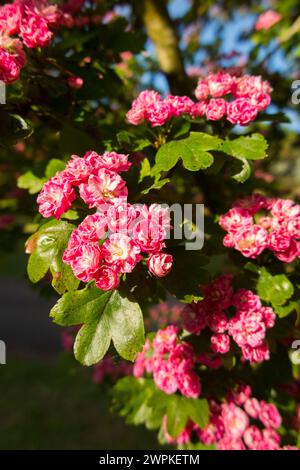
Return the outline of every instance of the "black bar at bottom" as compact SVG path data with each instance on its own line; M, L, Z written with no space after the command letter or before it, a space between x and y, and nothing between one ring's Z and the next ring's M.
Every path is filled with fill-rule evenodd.
M0 451L0 468L10 468L14 463L18 469L28 464L32 468L36 468L43 469L48 466L55 470L55 466L66 465L66 468L100 468L106 466L117 467L121 469L133 469L142 467L162 465L167 467L174 466L188 465L202 467L203 469L206 464L208 469L217 466L221 468L227 462L234 465L239 465L245 462L257 464L278 464L283 463L285 466L290 464L297 468L297 461L300 462L300 453L297 451L178 451L174 450L144 451L97 451L93 450L89 451L17 451L6 451Z

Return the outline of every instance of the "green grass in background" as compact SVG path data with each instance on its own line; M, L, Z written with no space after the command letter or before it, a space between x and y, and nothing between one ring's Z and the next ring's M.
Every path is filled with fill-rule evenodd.
M62 357L54 362L45 360L8 358L8 364L0 367L0 449L5 450L18 449L22 450L39 449L97 449L101 450L126 449L154 449L158 448L156 436L141 427L125 427L123 420L109 413L109 398L91 379L91 371L74 365L69 358Z

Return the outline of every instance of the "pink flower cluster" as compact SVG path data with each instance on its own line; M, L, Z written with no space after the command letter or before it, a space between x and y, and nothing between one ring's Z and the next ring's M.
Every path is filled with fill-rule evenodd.
M238 124L243 126L247 125L257 117L258 112L265 110L271 102L270 95L272 88L268 82L262 80L261 76L246 75L239 77L221 71L217 73L212 73L203 79L199 79L195 93L196 97L199 101L192 110L193 117L200 117L205 115L207 119L215 121L226 117L228 121L234 125ZM226 95L227 101L222 97Z
M7 84L13 83L15 81L19 78L20 71L26 63L26 57L22 47L21 40L2 36L0 32L0 80Z
M138 125L146 121L150 123L152 127L161 126L171 119L184 114L190 115L194 118L205 116L207 120L216 121L225 118L233 124L247 125L256 118L258 112L267 108L271 101L270 96L272 89L267 81L263 81L260 76L254 76L246 75L239 77L221 71L217 73L211 73L205 78L199 80L195 93L198 102L193 102L188 96L177 96L169 95L164 99L156 92L152 90L146 90L140 93L138 97L133 101L131 108L128 112L126 117L128 122L134 125ZM222 97L226 95L233 95L234 99L226 100Z
M190 114L194 104L191 99L185 96L176 96L170 95L165 99L163 100L159 93L151 90L145 90L139 94L139 96L133 101L131 109L128 112L126 117L128 122L134 125L139 125L145 120L149 122L152 127L161 126L173 117L177 117L183 114Z
M105 210L103 206L109 207L113 205L117 206L120 202L125 201L128 193L125 181L121 177L118 173L129 170L131 164L128 160L128 155L120 154L113 152L106 152L102 156L93 151L89 151L83 158L73 155L65 170L58 173L45 184L37 200L40 212L45 217L54 217L58 220L62 214L69 210L73 202L76 198L75 188L79 188L80 195L84 202L88 204L90 208L96 208Z
M269 29L276 24L282 19L282 15L279 13L273 10L267 10L267 11L261 14L258 18L255 25L255 29L258 31L263 30L267 30Z
M280 427L282 420L281 416L275 405L262 400L260 401L253 397L250 386L240 385L237 390L229 394L224 404L214 401L210 401L210 422L205 428L198 431L198 435L201 442L205 444L215 444L219 450L279 450L281 440L280 436L276 430ZM258 427L255 422L261 422Z
M215 445L218 450L298 450L298 448L293 446L285 446L281 447L281 438L277 430L280 427L282 419L277 407L273 404L262 400L260 401L253 397L251 389L248 385L240 385L237 389L229 394L224 403L210 399L210 421L203 430L199 426L190 421L180 435L174 440L168 434L166 430L166 417L164 418L163 427L165 437L168 443L176 444L180 445L189 443L198 439L203 445Z
M141 353L139 353L134 366L134 377L142 377L145 372L153 374L154 381L158 388L168 394L173 394L178 390L185 396L191 398L197 398L201 392L201 385L199 377L194 370L196 362L196 356L191 345L186 342L180 340L178 334L180 330L176 327L171 325L166 328L158 331L153 341L147 340Z
M259 297L251 291L240 288L235 293L232 287L232 275L225 275L216 279L210 284L204 288L204 298L202 301L185 306L182 312L182 320L184 329L193 334L198 335L207 327L211 330L212 334L210 340L212 349L215 353L226 354L230 349L232 339L241 349L244 360L247 360L253 363L261 362L269 359L269 351L267 343L265 339L267 330L273 327L275 322L275 314L272 308L262 306ZM228 308L232 309L233 306L236 313L232 316L228 311Z
M73 23L72 13L74 8L73 4L78 3L78 1L70 1L61 8L57 5L52 4L47 0L16 0L12 3L8 3L0 7L0 79L8 84L16 81L19 77L20 71L24 66L26 61L25 54L22 47L24 45L28 48L46 47L49 44L53 36L53 29L57 29L61 25L71 26ZM81 6L84 1L80 1ZM15 38L19 35L19 39Z
M291 200L286 199L270 198L254 193L254 194L241 200L236 201L233 206L226 214L221 216L219 222L221 226L227 233L223 241L224 246L236 249L241 252L243 256L250 258L255 258L261 254L265 249L272 251L278 259L284 262L289 263L300 257L300 205L296 204Z
M118 287L121 275L125 273L130 273L142 258L142 253L148 254L147 263L149 271L157 277L162 277L168 274L172 267L173 258L169 254L162 252L170 225L169 210L153 203L150 207L143 205L134 206L127 203L127 197L128 191L125 182L118 173L128 170L131 164L128 160L128 155L120 154L113 152L107 152L102 155L90 151L83 158L74 155L64 171L58 173L45 184L37 200L40 212L45 217L54 217L58 218L71 207L76 197L75 189L79 188L79 193L84 202L92 209L97 209L96 214L88 215L70 237L68 245L63 257L64 262L70 265L76 277L85 283L95 280L97 287L103 290L110 290Z

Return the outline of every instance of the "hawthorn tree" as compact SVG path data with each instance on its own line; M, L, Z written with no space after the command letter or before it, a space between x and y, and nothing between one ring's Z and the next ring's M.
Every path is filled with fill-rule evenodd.
M159 441L190 449L296 449L299 444L299 366L296 348L299 335L299 305L300 207L297 203L297 128L285 125L298 110L291 101L291 86L297 70L300 23L295 0L275 5L265 12L258 2L179 2L150 0L127 2L70 0L60 2L16 0L0 7L0 78L7 88L6 104L0 105L2 160L0 223L3 250L17 252L25 239L29 258L27 272L32 283L51 284L60 297L49 314L54 322L65 327L78 327L73 350L78 361L89 367L114 354L134 363L132 375L119 379L113 390L113 408L129 423L159 430ZM152 307L166 301L181 312L155 331L146 322ZM195 212L198 204L204 205L204 244L187 249L191 237L201 234ZM182 217L170 217L174 204ZM234 51L230 42L233 33L237 42ZM188 226L181 237L173 233ZM187 206L195 210L187 217Z

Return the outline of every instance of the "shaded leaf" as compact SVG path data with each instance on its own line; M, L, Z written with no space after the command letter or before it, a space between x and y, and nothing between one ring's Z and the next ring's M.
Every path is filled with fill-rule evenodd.
M28 264L27 270L30 281L36 283L43 278L50 268L53 277L52 284L58 293L62 294L66 291L76 289L79 284L79 280L75 278L71 268L62 261L62 257L67 245L70 236L75 227L67 222L52 220L42 226L35 234L31 236L27 242L27 250L31 253Z
M167 430L168 434L174 438L178 437L184 429L188 421L189 415L189 410L185 407L184 402L180 397L174 394L169 397L167 411Z
M208 401L205 399L187 399L186 397L185 401L185 405L187 408L190 419L197 424L201 428L203 428L208 424L209 420L209 408Z
M221 149L223 152L239 160L242 164L242 170L238 173L233 176L235 180L241 183L245 182L249 178L251 174L251 168L248 160L259 160L264 158L267 156L266 152L268 145L264 137L261 134L255 133L250 136L242 136L233 140L226 139L223 143Z
M291 298L294 292L294 288L292 283L289 280L286 275L282 274L273 276L264 268L262 268L259 277L257 284L257 290L259 295L261 299L271 303L274 306L282 306L285 302Z
M42 188L46 180L44 178L40 178L34 175L31 171L27 171L25 174L21 175L18 179L17 184L19 188L28 190L29 194L33 195L34 194L39 193Z
M116 290L108 292L104 292L93 286L89 286L82 290L67 293L61 298L53 308L51 312L51 316L55 322L63 326L68 326L80 324L84 324L77 336L74 347L76 358L85 365L92 365L101 360L104 356L112 339L117 352L124 358L131 361L135 359L138 352L142 349L144 342L144 329L142 313L139 306L131 296L127 296Z

